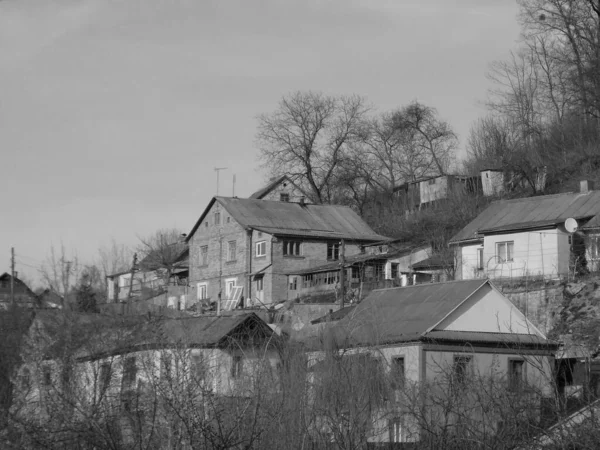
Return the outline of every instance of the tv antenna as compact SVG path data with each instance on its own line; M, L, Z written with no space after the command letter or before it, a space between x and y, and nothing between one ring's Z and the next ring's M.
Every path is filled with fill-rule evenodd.
M219 193L219 174L221 170L225 170L228 168L224 167L215 167L214 169L217 175L216 178L217 187L216 188L216 194L218 197Z

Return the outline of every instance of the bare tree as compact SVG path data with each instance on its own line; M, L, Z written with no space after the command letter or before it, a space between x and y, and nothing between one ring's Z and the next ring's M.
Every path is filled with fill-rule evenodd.
M287 173L298 178L308 189L316 202L329 202L333 182L342 163L348 152L348 145L358 139L362 132L362 122L368 110L365 100L358 96L331 96L310 92L296 92L283 97L276 111L269 114L263 114L258 117L257 141L263 166L267 168L274 174Z
M40 273L42 279L48 288L57 293L61 296L63 304L61 306L65 307L65 302L70 293L72 288L78 280L81 268L77 255L73 253L69 256L65 246L62 242L58 251L54 246L51 246L50 252L41 266Z
M183 240L183 236L180 230L174 229L162 229L147 237L143 238L139 238L141 243L138 249L139 267L142 271L154 272L164 280L164 284L168 285L170 282L175 270L184 266L184 260L187 249L187 245Z

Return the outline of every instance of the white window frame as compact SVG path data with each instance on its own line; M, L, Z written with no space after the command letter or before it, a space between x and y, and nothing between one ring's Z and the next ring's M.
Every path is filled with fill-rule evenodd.
M261 257L266 256L266 241L262 241L256 242L255 249L255 256L257 257Z
M228 278L226 279L225 280L225 299L229 298L233 290L237 285L237 278Z
M204 282L203 282L197 284L197 299L199 300L203 300L208 299L208 283ZM200 296L202 291L204 291L204 297Z
M237 261L237 241L235 240L230 240L232 241L228 241L227 258L227 262Z
M262 292L264 289L264 276L260 276L255 278L255 288L257 292Z
M514 240L512 241L508 241L496 242L496 256L498 264L513 262L514 260ZM505 254L503 257L501 253ZM510 254L508 253L510 248Z
M199 260L199 264L202 268L203 267L208 265L208 245L203 245L201 246L200 247ZM207 250L205 254L203 254L203 249ZM205 258L202 257L205 256Z

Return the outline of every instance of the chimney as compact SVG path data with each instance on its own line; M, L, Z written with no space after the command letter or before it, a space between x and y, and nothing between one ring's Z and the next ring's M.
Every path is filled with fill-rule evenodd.
M594 185L593 181L589 180L583 180L581 181L580 182L580 193L587 193L593 190L594 190Z

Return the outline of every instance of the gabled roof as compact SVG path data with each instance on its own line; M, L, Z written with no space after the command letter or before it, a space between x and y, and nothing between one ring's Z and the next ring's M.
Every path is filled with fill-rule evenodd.
M283 175L279 177L272 180L265 186L254 193L248 198L253 199L263 199L267 195L281 183L286 182L291 184L299 191L308 198L302 189L292 181L288 175Z
M590 227L600 219L593 219L600 214L600 191L591 191L587 193L567 193L498 201L494 202L450 240L450 244L456 244L465 241L481 239L485 233L493 233L552 227L562 223L568 218L573 218L582 221L592 220L583 225L583 228Z
M144 316L114 316L68 312L56 310L46 310L36 313L34 326L48 336L50 345L44 350L47 358L53 358L57 351L63 351L61 343L68 342L71 350L81 359L92 359L108 355L114 355L155 348L167 348L178 345L190 348L204 348L226 346L229 340L235 340L239 346L251 342L252 336L247 330L253 330L256 338L270 337L273 333L272 329L254 313L247 313L223 315L208 315L173 318L162 317L149 320Z
M318 205L273 201L224 197L214 197L188 235L187 242L191 238L202 222L215 202L219 202L238 224L246 228L254 229L278 236L311 237L322 239L344 239L360 241L382 241L388 239L374 232L364 220L348 207L335 205Z
M479 279L439 283L424 284L407 287L377 290L373 291L366 299L359 303L351 314L338 321L337 325L331 328L332 338L343 346L380 345L403 342L433 341L476 342L487 344L541 345L549 343L543 337L533 334L470 332L436 330L436 327L454 311L482 288L494 289L488 281Z

